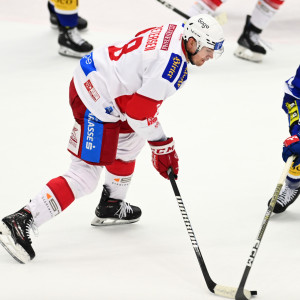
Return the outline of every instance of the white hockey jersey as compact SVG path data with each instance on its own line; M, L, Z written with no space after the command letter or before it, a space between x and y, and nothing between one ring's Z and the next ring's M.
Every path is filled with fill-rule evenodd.
M157 101L156 109L160 106L161 102L174 93L183 85L188 76L186 55L182 42L183 24L179 23L175 23L147 29L139 33L132 39L123 43L119 43L106 47L99 48L81 59L80 63L74 74L74 83L79 96L89 111L102 121L107 122L127 121L134 130L148 140L158 140L164 138L164 134L159 123L156 121L156 115L139 118L130 117L126 111L126 102L130 101L130 96L137 95L149 100Z

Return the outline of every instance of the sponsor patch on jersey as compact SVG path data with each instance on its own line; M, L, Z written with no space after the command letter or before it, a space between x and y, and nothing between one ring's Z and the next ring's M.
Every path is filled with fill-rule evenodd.
M148 37L145 47L144 51L154 50L155 49L158 42L159 37L162 30L163 26L159 27L156 27L152 29Z
M89 54L84 56L80 61L80 64L82 69L86 76L88 76L88 74L96 70L93 59L93 52Z
M298 106L296 101L295 101L291 103L286 103L286 106L288 110L290 126L292 126L294 123L299 121L299 111Z
M178 25L173 24L169 24L168 28L165 34L162 45L161 50L167 51L169 48L169 47L171 40L173 34L177 26Z
M107 106L109 107L105 107L105 111L107 114L111 114L113 111L113 107L111 106Z
M174 85L177 91L179 89L184 81L187 80L188 74L187 65L186 61L183 65L183 67L180 75L179 78Z
M92 98L95 102L100 98L100 96L96 89L94 87L91 81L89 80L87 80L84 84L85 87L88 92Z
M75 154L76 155L78 155L80 142L81 132L81 127L75 120L75 123L72 130L70 137L68 146L68 150Z
M172 53L168 63L162 75L163 78L171 82L173 82L178 74L180 67L182 63L182 59L180 55L173 53Z
M150 117L152 118L147 118L147 122L148 126L149 126L156 123L157 121L157 117Z
M100 158L102 143L104 125L103 122L98 119L88 110L86 110L84 118L84 129L82 146L81 157L84 160L89 162L100 163Z

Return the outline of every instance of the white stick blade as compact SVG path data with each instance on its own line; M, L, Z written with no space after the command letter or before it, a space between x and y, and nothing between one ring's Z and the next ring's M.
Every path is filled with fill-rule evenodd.
M216 285L215 289L214 287L214 292L216 295L231 299L235 299L236 294L237 292L237 288L224 286L218 285ZM244 295L245 295L247 299L251 299L251 292L245 289L244 290Z

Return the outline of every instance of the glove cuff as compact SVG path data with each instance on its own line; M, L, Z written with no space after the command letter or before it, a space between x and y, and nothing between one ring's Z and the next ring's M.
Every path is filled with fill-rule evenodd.
M173 140L173 138L169 138L165 141L149 141L149 144L153 153L157 155L165 155L170 153L174 151L175 149L175 144Z

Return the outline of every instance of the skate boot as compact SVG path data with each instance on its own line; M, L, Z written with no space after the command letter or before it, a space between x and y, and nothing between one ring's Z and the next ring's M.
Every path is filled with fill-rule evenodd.
M20 263L25 263L30 261L35 257L35 253L31 245L31 241L29 233L29 229L33 229L36 234L37 230L34 224L32 215L30 211L24 208L21 209L21 210L2 219L2 223L0 220L0 243L8 252L12 257Z
M262 30L254 26L250 21L251 16L247 15L246 22L243 32L239 38L238 41L238 48L235 50L234 55L240 58L255 62L261 62L263 57L266 53L266 51L264 47L260 44L259 39L259 35L262 31Z
M62 55L72 57L76 57L80 58L88 54L93 50L93 46L83 39L80 36L76 27L72 28L70 28L60 27L60 31L59 35L58 42L60 46L59 53Z
M59 22L55 13L48 0L48 8L50 15L50 22L52 27L57 29L59 26ZM87 28L88 24L87 20L79 16L78 17L78 21L77 26L76 26L78 30L83 30Z
M280 193L273 211L274 213L278 214L283 212L296 200L300 193L300 187L296 188L289 187L288 185L285 185L285 187L281 189ZM271 199L270 199L268 203L268 205L270 205Z
M115 225L131 223L137 222L139 220L142 213L139 207L131 205L128 203L122 200L113 199L108 196L110 196L109 192L105 186L104 186L101 198L95 212L96 216L92 221L91 225L96 226L111 225Z

